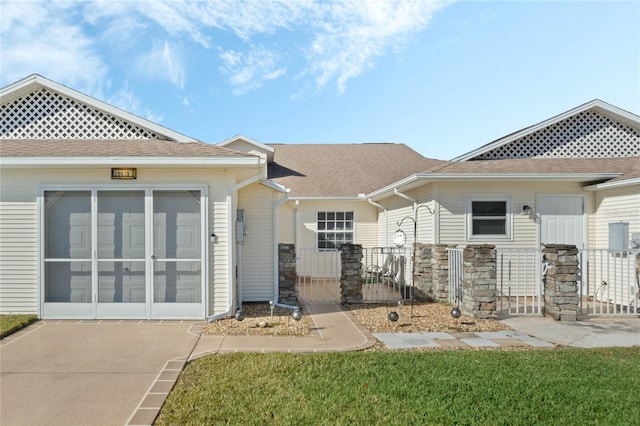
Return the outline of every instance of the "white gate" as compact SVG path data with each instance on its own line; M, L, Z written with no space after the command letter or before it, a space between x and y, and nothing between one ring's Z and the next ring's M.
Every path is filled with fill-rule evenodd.
M341 299L340 288L341 264L341 252L337 250L329 250L307 249L303 248L297 250L297 262L296 269L297 273L296 284L296 295L300 301L309 302L336 302L340 303Z
M543 299L543 288L542 279L544 272L543 268L541 250L537 248L509 248L509 249L496 249L496 274L498 290L497 299L497 308L499 312L511 315L538 315L542 313Z
M463 290L464 270L463 255L464 249L454 248L456 249L447 249L448 253L448 291L449 303L456 305L461 304L462 300Z

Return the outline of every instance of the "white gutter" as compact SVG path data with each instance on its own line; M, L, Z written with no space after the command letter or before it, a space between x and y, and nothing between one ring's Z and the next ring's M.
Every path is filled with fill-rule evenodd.
M388 217L388 213L387 208L373 201L369 198L367 198L368 203L383 210L384 211L385 219L385 233L384 231L385 238L384 247L388 247L389 222Z
M287 189L283 197L275 201L273 206L274 226L274 259L273 263L274 269L274 295L273 297L274 305L288 309L294 310L298 310L300 307L279 303L279 280L278 237L278 208L286 202L288 201L288 195L289 189Z
M640 185L640 177L638 178L634 178L628 179L612 182L607 182L583 187L583 190L588 191L596 191L617 188L636 185Z

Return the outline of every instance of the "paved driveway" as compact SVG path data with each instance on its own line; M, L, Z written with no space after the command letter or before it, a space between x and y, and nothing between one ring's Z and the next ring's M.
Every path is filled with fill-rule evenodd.
M132 321L110 322L105 321L59 322L42 321L0 342L0 425L103 425L150 424L196 343L203 324L195 322L136 322Z

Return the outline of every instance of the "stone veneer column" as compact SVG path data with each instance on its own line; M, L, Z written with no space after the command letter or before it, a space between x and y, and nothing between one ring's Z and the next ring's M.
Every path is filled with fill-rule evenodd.
M494 319L497 317L496 310L496 293L497 289L496 268L496 251L494 245L469 245L464 250L463 256L464 262L464 277L463 284L462 309L465 314L481 319Z
M433 250L432 263L432 279L434 291L434 298L436 302L449 302L449 278L448 249L457 247L455 245L439 244L434 244L432 250Z
M575 245L549 244L544 246L543 251L543 259L547 266L546 272L543 278L544 288L544 315L560 321L576 321L579 308L579 299L578 286L579 274L578 251Z
M414 285L417 290L416 295L419 294L421 298L431 302L435 301L432 268L432 261L433 253L432 244L422 243L416 243L414 246L414 274L413 279Z
M362 284L362 263L363 253L362 246L358 244L343 244L341 248L341 280L340 284L341 292L341 303L362 303L363 299Z
M278 257L279 279L279 302L294 305L298 304L295 292L296 270L296 250L294 244L286 244L278 243Z

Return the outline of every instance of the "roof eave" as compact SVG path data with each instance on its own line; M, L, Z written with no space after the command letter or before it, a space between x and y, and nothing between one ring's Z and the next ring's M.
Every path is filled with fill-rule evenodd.
M625 187L629 186L640 185L640 177L635 178L613 181L615 182L606 182L598 184L586 186L583 189L586 191L594 192L604 190L619 188Z
M414 187L422 184L439 182L488 181L533 181L546 182L550 181L559 182L591 182L599 180L608 180L621 176L621 173L569 173L555 174L533 173L510 173L506 174L494 173L477 173L455 174L420 173L412 175L385 187L365 195L365 198L369 198L377 200L393 195L394 189L408 189L409 186Z
M109 157L0 157L0 165L3 167L12 167L16 168L25 167L48 167L63 168L68 166L79 167L136 165L137 166L181 166L204 167L247 167L264 165L264 161L258 157L163 157L146 156L144 157L132 156L111 156Z

